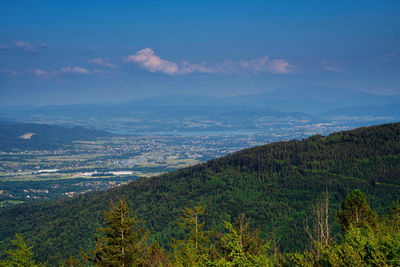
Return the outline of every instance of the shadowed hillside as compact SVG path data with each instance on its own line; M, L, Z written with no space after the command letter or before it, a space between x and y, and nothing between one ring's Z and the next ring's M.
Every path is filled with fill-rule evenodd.
M2 122L0 120L0 151L7 151L32 150L45 150L60 149L72 144L73 141L80 140L93 140L99 137L113 136L109 132L79 127L64 127L53 125L44 124L26 123Z

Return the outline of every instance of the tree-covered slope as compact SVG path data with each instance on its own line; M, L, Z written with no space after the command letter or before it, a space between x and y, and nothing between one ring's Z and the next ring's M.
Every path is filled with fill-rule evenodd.
M206 210L205 216L206 228L223 228L223 220L234 221L243 211L251 218L253 227L259 227L264 237L275 238L283 251L303 249L308 243L304 228L306 221L310 220L312 206L320 193L329 190L332 214L330 218L334 219L333 211L338 209L340 203L348 192L355 188L359 188L368 195L370 205L379 212L392 205L392 201L400 199L400 123L395 123L335 133L326 137L316 136L300 141L279 142L245 150L201 164L156 177L137 180L126 186L105 192L86 194L70 199L64 199L53 202L20 205L0 212L0 245L3 252L16 232L21 232L27 242L33 245L40 260L48 260L51 264L79 253L79 248L93 246L93 236L95 229L103 224L103 211L109 209L110 202L122 197L128 201L139 218L144 219L152 234L152 238L159 240L162 245L166 246L173 236L179 238L183 234L177 224L182 208L186 206L192 207L201 201Z
M28 123L4 122L0 121L0 151L38 150L46 150L61 149L72 144L73 141L80 140L93 140L99 137L105 137L112 136L112 134L104 131L102 131L80 127L63 127L55 125Z

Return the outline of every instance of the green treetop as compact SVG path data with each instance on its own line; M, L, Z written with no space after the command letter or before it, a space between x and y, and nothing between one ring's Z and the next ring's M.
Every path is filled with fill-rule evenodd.
M15 240L10 241L15 248L7 251L8 255L8 259L5 260L0 262L0 266L3 267L36 267L43 266L47 265L43 263L36 264L33 258L33 256L32 247L27 245L24 241L22 235L16 232L15 236Z
M204 222L201 222L200 218L205 212L204 208L200 204L193 209L185 208L183 211L183 215L179 224L182 227L188 232L184 240L174 240L173 246L174 248L174 266L204 266L208 259L209 251L209 233L206 231L204 231Z
M371 226L375 226L377 222L377 215L370 207L367 203L366 197L360 190L356 189L346 196L345 200L341 204L341 206L337 214L337 218L338 222L342 225L343 230L349 229L351 225L358 227L362 227L367 225Z
M125 200L120 199L119 203L112 207L111 211L105 213L106 227L97 229L97 231L103 233L95 235L95 239L96 247L92 257L90 257L83 253L83 258L88 261L95 263L96 266L137 266L143 262L146 256L147 244L146 242L149 234L149 232L145 230L143 224L135 215L131 217L129 215L129 209Z

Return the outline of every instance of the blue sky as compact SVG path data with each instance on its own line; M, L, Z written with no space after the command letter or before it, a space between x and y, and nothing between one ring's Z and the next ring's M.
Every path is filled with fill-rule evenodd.
M105 102L121 102L137 98L172 94L231 95L250 94L287 87L334 87L347 88L380 94L400 94L400 1L189 1L53 1L0 1L0 106L30 104L37 105Z

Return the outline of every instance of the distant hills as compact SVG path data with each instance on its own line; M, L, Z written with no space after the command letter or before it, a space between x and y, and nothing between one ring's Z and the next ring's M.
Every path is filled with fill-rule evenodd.
M397 118L400 113L400 103L394 103L396 104L380 105L364 105L354 106L343 108L333 109L328 111L323 114L327 115L335 115L350 116L348 115L357 116L371 116L391 118Z
M35 107L31 106L7 107L0 108L0 118L24 122L49 123L71 126L78 125L91 127L103 130L126 133L157 133L221 131L236 131L245 129L260 132L269 130L277 125L296 126L326 123L345 128L392 122L400 120L399 108L400 104L400 95L376 95L348 89L315 87L305 88L289 88L276 90L254 95L244 95L232 97L217 97L198 95L172 95L160 97L156 97L116 104L88 104ZM325 134L333 131L329 129L321 132Z
M139 218L145 220L152 234L150 238L158 240L163 246L168 246L172 237L181 238L183 233L177 224L182 209L187 206L192 207L200 201L206 209L205 218L207 229L216 228L222 230L222 220L233 221L244 211L251 219L251 226L260 228L263 236L275 240L282 251L300 250L306 248L308 239L304 229L306 224L311 221L312 207L318 197L327 190L330 197L330 216L334 229L334 234L338 234L338 225L334 224L335 211L348 192L357 187L367 194L370 206L381 213L395 201L400 199L400 122L334 133L327 136L316 135L301 141L278 142L241 151L198 165L155 177L137 180L127 185L106 192L90 193L72 198L49 202L24 204L0 210L0 251L4 251L16 232L21 232L27 243L34 245L36 256L54 265L73 255L79 255L80 246L87 250L93 246L93 236L95 229L103 224L103 211L108 209L111 202L123 197L127 200Z
M28 123L20 123L0 121L0 151L40 150L60 149L72 144L73 141L82 140L94 140L100 137L112 136L112 134L105 131L96 130L79 127L63 127L55 125Z

